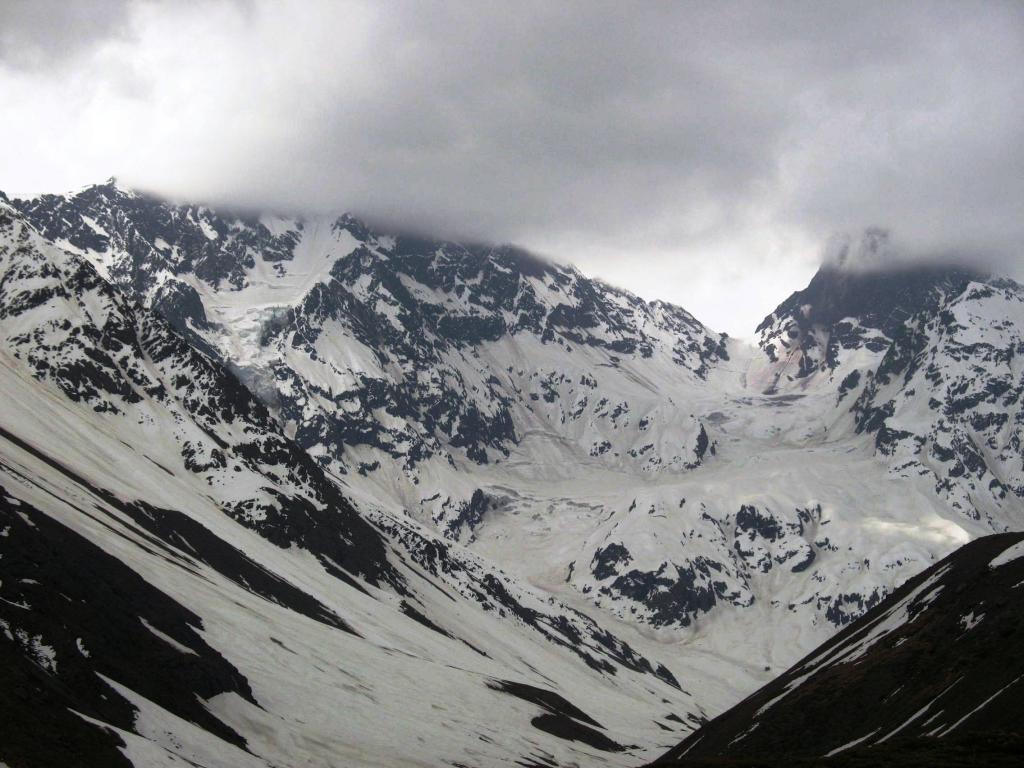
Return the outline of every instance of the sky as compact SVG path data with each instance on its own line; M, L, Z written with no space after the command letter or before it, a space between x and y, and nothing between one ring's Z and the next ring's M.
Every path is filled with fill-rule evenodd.
M681 304L714 329L749 337L760 318L811 278L830 242L874 226L889 230L895 258L956 258L1024 278L1024 2L573 2L233 0L0 0L0 189L10 193L62 192L117 176L122 183L184 201L288 213L354 212L384 226L443 237L516 243L640 294Z

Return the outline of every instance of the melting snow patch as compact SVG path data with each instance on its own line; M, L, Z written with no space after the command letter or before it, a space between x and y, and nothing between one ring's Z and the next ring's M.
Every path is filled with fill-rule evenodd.
M940 736L945 736L957 728L969 718L987 705L1001 694L1020 680L1023 676L1019 676L1000 689L954 723L945 730L941 732Z
M697 743L701 741L703 737L699 737L679 756L681 757L685 756L689 752L695 747Z
M209 221L200 214L197 218L196 224L197 223L206 237L210 240L218 240L219 235L215 228L209 223Z
M824 757L831 757L843 751L858 745L875 735L880 729L876 729L868 734L845 744L827 753Z
M930 702L925 706L912 715L909 719L892 731L880 739L877 743L880 744L886 741L899 733L916 720L926 713L930 707L932 702Z
M915 713L901 725L882 738L878 740L877 744L881 744L901 732L909 725L917 720L927 712L935 702L960 682L962 676L948 686L926 705ZM926 725L933 720L937 716L933 716L922 724Z
M991 561L990 568L997 568L1019 558L1024 557L1024 541L1021 541L1016 544L1003 551L1001 554Z
M981 621L984 617L984 614L979 614L975 616L973 610L960 618L960 624L965 632L974 629Z
M31 636L23 630L17 628L15 635L23 649L31 656L35 663L51 674L56 674L57 667L56 652L54 648L42 642L42 635Z
M949 564L939 569L898 603L843 644L830 647L800 667L807 671L788 685L785 691L759 710L759 715L800 685L818 669L839 664L853 663L863 657L870 648L894 631L915 620L939 594L943 587L935 584L949 571Z
M892 608L842 645L829 647L823 652L800 667L805 672L786 685L783 692L762 706L755 714L757 718L801 685L819 669L837 664L854 662L863 657L869 648L894 631L917 618L942 590L942 585L935 586L950 568L946 565L938 570Z
M195 651L180 643L173 638L167 635L151 625L144 618L139 617L140 622L153 634L157 637L173 647L180 652L185 654L198 655Z
M104 229L92 218L86 215L82 214L81 219L85 224L97 234L102 236L109 237L109 233Z
M730 740L730 745L739 742L745 738L757 728L761 724L758 722L754 722L754 724L740 734L731 741Z

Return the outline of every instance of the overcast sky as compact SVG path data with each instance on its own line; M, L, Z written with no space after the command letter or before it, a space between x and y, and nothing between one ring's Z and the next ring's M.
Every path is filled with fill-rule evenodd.
M515 242L650 297L679 302L715 329L749 336L757 321L811 276L831 234L887 227L902 253L960 255L1024 274L1024 2L601 3L597 2L317 2L313 0L181 0L166 3L119 0L0 0L0 188L8 192L63 191L116 175L126 183L182 199L267 209L353 212L438 235Z

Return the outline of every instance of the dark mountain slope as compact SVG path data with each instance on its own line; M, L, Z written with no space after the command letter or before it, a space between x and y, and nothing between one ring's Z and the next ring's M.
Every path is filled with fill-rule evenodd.
M116 681L233 745L244 748L246 741L203 707L203 701L230 690L255 705L247 679L202 639L203 620L156 588L122 562L31 506L12 497L0 486L0 529L3 533L3 555L0 559L0 631L8 642L0 642L0 727L3 757L11 766L110 766L130 764L116 748L124 743L112 731L89 722L86 717L130 731L139 710L109 682ZM0 472L6 475L12 470L0 461Z
M700 729L660 759L656 765L743 764L790 765L801 759L840 755L855 748L865 760L874 755L880 765L885 754L907 765L948 752L952 761L971 743L997 758L1004 745L1019 742L1024 713L1024 657L1020 653L1024 633L1024 534L1015 533L979 538L911 580L866 615L767 686Z

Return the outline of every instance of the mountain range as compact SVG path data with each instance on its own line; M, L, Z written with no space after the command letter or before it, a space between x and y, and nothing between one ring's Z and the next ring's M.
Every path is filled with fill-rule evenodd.
M711 720L761 687L791 685L783 672L825 642L845 644L962 545L1024 529L1024 287L955 263L889 265L886 234L873 229L844 247L758 326L752 343L714 332L679 306L649 301L514 247L458 243L380 230L352 216L303 218L235 213L169 202L111 182L70 194L0 199L0 650L5 656L3 718L14 726L0 753L7 765L638 765L654 759L709 721L717 734L738 733L740 719ZM932 689L914 679L918 691L885 716L899 718Z

